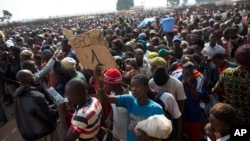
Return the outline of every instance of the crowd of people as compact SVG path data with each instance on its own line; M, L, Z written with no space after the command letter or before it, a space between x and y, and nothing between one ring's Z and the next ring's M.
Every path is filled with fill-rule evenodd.
M113 14L104 17L98 16L93 16L83 19L69 20L58 23L41 25L23 26L2 29L0 36L0 96L1 100L0 107L0 126L4 126L8 120L5 115L4 106L14 106L13 114L16 119L17 127L24 140L47 141L95 141L99 140L116 141L140 141L161 140L161 134L169 134L167 140L186 140L197 141L208 140L214 141L220 139L224 141L229 139L230 125L250 125L250 37L248 31L250 20L250 12L243 6L235 5L230 9L221 9L213 13L205 12L193 15L191 11L184 14L182 12L170 13L163 11L150 11L127 13L117 16ZM71 30L76 36L92 29L98 29L103 33L112 57L117 64L117 68L103 69L102 64L98 64L94 71L84 68L63 32L61 27ZM171 122L172 133L163 133L157 130L156 136L150 136L147 132L136 128L138 123L152 116L165 114ZM175 20L172 33L163 31L161 20L172 16ZM63 97L64 101L57 102L46 89L52 88ZM143 27L137 28L143 19L155 17L155 20L146 23Z

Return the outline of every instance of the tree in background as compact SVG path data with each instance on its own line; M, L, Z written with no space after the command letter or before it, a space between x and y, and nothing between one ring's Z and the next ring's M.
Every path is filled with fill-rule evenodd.
M134 0L118 0L116 5L116 9L119 10L128 10L132 7L134 6Z
M2 21L6 20L10 20L12 16L12 15L9 11L5 10L2 10L3 14L3 17L0 17L1 22Z
M176 6L180 4L180 0L167 0L167 6Z

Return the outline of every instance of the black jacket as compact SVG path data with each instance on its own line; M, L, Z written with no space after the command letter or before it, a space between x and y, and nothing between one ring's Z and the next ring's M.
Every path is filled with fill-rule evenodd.
M58 115L57 111L54 109L50 108L49 104L45 98L44 94L40 93L35 87L31 86L20 86L15 92L14 94L15 98L15 112L17 124L19 131L21 134L24 140L35 140L43 137L51 133L55 130L56 126L56 122Z

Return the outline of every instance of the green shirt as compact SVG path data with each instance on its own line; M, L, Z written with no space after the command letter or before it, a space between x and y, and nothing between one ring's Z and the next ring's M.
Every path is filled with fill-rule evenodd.
M73 78L79 78L85 81L86 83L86 78L83 73L79 72L78 70L77 73Z

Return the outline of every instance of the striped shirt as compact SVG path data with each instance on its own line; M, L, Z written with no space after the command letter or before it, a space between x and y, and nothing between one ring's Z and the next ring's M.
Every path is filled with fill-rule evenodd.
M75 112L71 121L71 127L73 132L77 132L80 133L79 140L80 141L89 141L93 140L96 136L100 128L100 124L102 113L102 109L101 104L96 98L92 97L91 97L81 105L77 107Z

